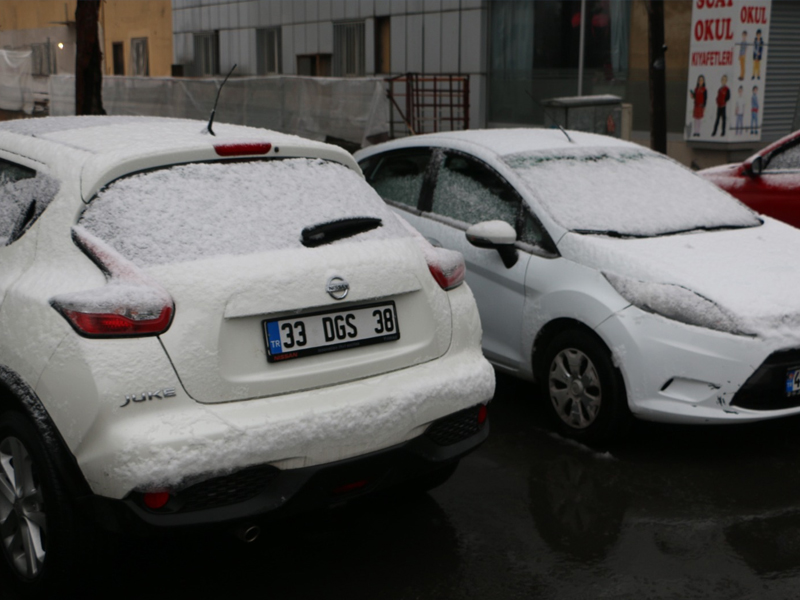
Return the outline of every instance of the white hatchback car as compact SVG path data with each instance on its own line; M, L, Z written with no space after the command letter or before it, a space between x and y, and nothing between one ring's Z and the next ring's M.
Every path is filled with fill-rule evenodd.
M368 180L381 196L434 244L463 252L467 263L467 279L476 297L484 329L483 351L498 369L541 383L563 433L589 441L611 436L627 426L630 414L648 420L688 423L728 423L752 421L800 413L800 285L796 276L800 231L769 218L761 218L736 200L672 160L634 144L586 133L523 129L451 132L411 137L370 147L355 154Z
M444 480L463 456L487 436L486 405L494 390L494 371L481 353L479 318L459 254L433 248L389 209L365 182L353 157L339 148L265 130L217 124L215 137L203 132L202 122L134 117L70 117L13 121L0 125L0 538L4 563L22 589L34 592L50 589L80 556L83 516L89 513L105 527L165 529L210 524L248 525L262 515L278 516L329 505L405 482L428 487Z

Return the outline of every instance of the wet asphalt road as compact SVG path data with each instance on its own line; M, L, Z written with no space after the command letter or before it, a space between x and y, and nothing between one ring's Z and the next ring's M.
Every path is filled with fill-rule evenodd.
M794 419L731 428L685 427L638 424L629 439L608 449L592 450L550 434L531 385L501 376L491 411L493 434L481 449L464 460L451 481L427 495L381 499L286 524L264 532L256 543L245 545L224 534L209 534L180 539L140 540L124 542L115 558L97 568L100 597L122 599L230 598L249 595L260 598L448 599L571 598L658 599L716 598L781 599L798 597L800 576L800 420Z

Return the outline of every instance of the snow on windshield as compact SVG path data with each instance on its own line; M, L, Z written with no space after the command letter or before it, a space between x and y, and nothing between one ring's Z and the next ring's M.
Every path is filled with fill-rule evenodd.
M651 152L626 149L576 149L550 153L521 153L504 156L503 160L512 168L555 220L564 227L572 231L606 233L647 237L702 228L741 227L757 226L760 222L755 213L716 187L670 159Z
M393 214L359 175L346 167L321 159L298 159L188 164L131 176L114 182L94 199L81 218L80 224L139 266L173 263L222 255L240 255L285 248L303 249L301 233L304 228L320 223L351 217L376 217L382 219L383 226L335 243L340 244L358 240L404 237L408 234Z

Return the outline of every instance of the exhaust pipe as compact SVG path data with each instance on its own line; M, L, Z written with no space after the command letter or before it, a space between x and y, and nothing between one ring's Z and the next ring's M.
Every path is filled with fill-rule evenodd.
M251 543L255 541L259 536L261 532L260 527L256 525L246 525L236 528L235 533L236 537L241 541L245 543Z

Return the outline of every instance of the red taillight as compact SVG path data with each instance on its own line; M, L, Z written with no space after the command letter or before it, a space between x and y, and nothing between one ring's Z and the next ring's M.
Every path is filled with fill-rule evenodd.
M63 294L51 298L50 303L70 324L77 333L85 337L122 337L156 335L163 333L169 328L175 311L174 303L169 293L131 262L119 254L115 249L80 226L74 226L73 231L73 241L105 272L108 282L102 287Z
M164 332L169 327L173 311L172 306L165 306L158 315L150 318L138 316L134 319L123 314L82 312L74 310L65 310L61 311L80 335L91 337L106 337L129 336L156 335Z
M170 494L167 492L146 492L143 497L144 504L149 508L153 510L157 510L164 507L170 499Z
M234 144L222 144L214 145L214 148L217 154L224 157L250 155L267 154L273 146L269 143L238 143Z
M428 255L427 260L429 269L434 278L442 289L446 290L450 290L460 285L464 280L466 270L463 257L460 253L447 251L447 256L440 252Z
M488 410L486 405L481 405L479 408L477 420L479 425L483 425L486 420L488 415Z

